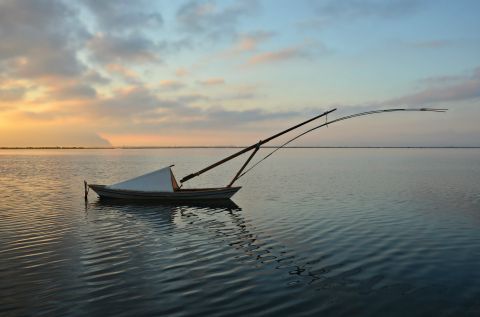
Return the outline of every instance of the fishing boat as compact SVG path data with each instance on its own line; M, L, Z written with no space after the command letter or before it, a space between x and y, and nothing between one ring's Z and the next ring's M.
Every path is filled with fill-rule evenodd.
M111 198L133 200L147 200L170 201L190 201L213 200L229 200L241 187L196 188L194 189L183 189L179 187L171 168L173 165L124 181L110 185L85 184L89 188L93 190L102 198Z
M85 196L87 200L89 189L91 189L97 193L100 198L111 198L115 199L153 201L175 202L228 200L237 192L242 188L239 186L233 186L234 183L248 172L280 149L304 135L320 128L345 120L363 116L387 112L410 111L444 112L447 109L419 108L403 108L376 110L368 111L345 116L329 121L326 116L338 109L334 108L269 137L239 151L217 162L210 165L199 171L190 174L182 178L179 185L173 173L172 169L173 165L130 179L110 185L89 184L84 180ZM235 175L228 185L223 187L203 188L182 188L185 182L229 161L249 151L253 151ZM253 165L247 169L246 168L261 146L285 134L301 127L324 116L325 122L301 133L290 139L279 146Z

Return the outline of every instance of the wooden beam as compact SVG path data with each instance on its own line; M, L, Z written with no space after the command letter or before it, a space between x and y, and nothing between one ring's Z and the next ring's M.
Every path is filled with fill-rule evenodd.
M233 154L201 170L183 177L180 181L182 183L187 181L208 171L222 164L247 152L256 148L259 143L259 147L260 146L282 135L300 127L306 124L319 118L323 117L336 110L336 108L325 112L310 119L305 121L285 130L278 133L264 140L262 140L258 143L245 148L236 153Z

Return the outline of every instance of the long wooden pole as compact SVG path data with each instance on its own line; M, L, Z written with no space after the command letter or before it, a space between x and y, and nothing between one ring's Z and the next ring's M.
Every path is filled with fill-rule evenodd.
M243 149L215 163L201 170L183 177L179 182L183 183L212 169L220 165L249 151L254 149L258 146L260 146L282 135L300 127L306 124L319 118L323 117L336 110L336 108L325 112L310 119L296 125L290 128L276 134L268 138Z
M236 174L232 180L227 186L227 187L231 187L236 180L246 167L251 160L253 158L260 148L260 144L257 144L257 145L248 158Z
M300 137L313 131L328 125L345 120L363 116L389 112L408 111L413 111L444 112L449 109L425 108L400 108L398 109L390 109L374 110L350 115L339 118L329 121L305 131L282 144L264 157L244 172L235 176L235 181L242 177L247 173L254 168L259 164L272 155L277 151ZM242 171L244 168L242 166Z

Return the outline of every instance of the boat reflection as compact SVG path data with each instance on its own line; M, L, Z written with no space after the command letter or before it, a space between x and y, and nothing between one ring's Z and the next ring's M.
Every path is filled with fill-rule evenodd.
M220 209L228 211L235 210L242 210L236 203L229 199L221 200L186 201L179 202L171 201L164 201L166 202L156 201L128 200L124 199L114 199L102 198L94 202L94 206L106 206L113 207L126 208L130 205L133 209L137 209L141 207L149 209L156 208L166 211L168 210L173 211L183 207L200 208L205 208Z
M334 266L325 264L316 268L305 258L273 238L259 233L255 226L244 214L241 208L232 201L198 202L193 202L178 204L140 201L110 200L102 199L88 204L87 211L93 214L92 222L103 215L111 221L112 217L119 218L116 214L120 213L122 218L126 218L130 221L123 226L137 226L148 232L158 236L165 234L172 237L178 234L186 234L190 236L195 236L197 241L206 241L235 249L237 253L236 261L248 263L255 262L260 266L285 274L286 283L290 286L296 284L311 285L316 288L330 288L334 287L347 288L369 292L371 287L365 286L362 281L351 278L361 272L354 270L332 275L332 270L336 270Z
M226 213L234 211L239 211L242 209L231 200L193 201L177 203L173 202L144 201L140 200L109 199L102 198L92 202L85 201L85 213L94 219L101 217L106 217L113 214L120 213L125 216L130 217L134 217L137 222L141 222L146 226L162 223L162 228L169 227L170 230L177 224L181 222L182 216L189 215L193 213Z

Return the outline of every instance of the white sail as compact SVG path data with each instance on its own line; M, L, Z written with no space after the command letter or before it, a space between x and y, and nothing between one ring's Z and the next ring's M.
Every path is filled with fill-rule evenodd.
M174 192L178 187L177 183L173 174L170 167L166 167L156 171L145 174L134 178L111 185L106 187L113 189L128 190L140 191L157 192Z

